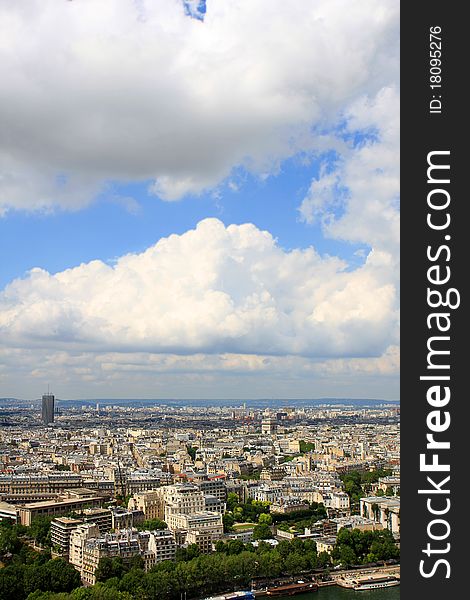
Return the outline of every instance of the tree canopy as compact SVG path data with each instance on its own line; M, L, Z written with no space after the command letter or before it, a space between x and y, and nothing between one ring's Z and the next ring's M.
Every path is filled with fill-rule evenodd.
M351 530L343 528L338 532L337 541L332 553L333 559L345 566L363 564L397 558L399 555L399 551L394 541L393 535L389 530L367 531L362 531L358 529Z

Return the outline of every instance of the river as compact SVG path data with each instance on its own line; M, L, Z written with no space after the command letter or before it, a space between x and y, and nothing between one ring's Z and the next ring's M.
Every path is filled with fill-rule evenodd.
M322 587L318 592L302 594L294 597L300 600L386 600L400 600L400 586L391 587L377 590L357 591L336 586ZM292 600L292 596L281 596L277 600Z

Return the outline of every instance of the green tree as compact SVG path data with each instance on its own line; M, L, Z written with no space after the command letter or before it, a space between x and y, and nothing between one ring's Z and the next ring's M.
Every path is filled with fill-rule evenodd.
M129 572L125 573L119 583L118 588L120 591L124 591L128 592L136 597L142 592L143 588L142 586L145 575L143 569L136 568L132 568Z
M58 593L47 591L36 590L36 591L31 593L27 596L26 600L70 600L71 596L67 593Z
M258 518L258 523L261 525L265 524L269 526L272 524L272 518L270 514L262 513L261 513Z
M96 581L105 581L113 576L113 566L112 559L108 557L102 557L99 561L98 567L95 572Z
M315 444L310 442L305 442L304 440L300 440L299 444L300 446L300 451L303 455L304 454L313 450L314 450L315 446Z
M167 529L167 525L165 521L157 518L149 519L144 521L136 528L142 531L145 530L155 531L156 530L162 530Z
M50 546L51 544L50 532L51 522L53 519L53 517L42 516L38 517L35 517L32 521L28 531L28 535L34 540L36 544L43 546Z
M44 565L34 565L34 564L27 567L24 571L23 580L25 593L29 594L37 590L44 591L50 591L50 582L47 571L44 569Z
M80 576L78 572L67 562L60 558L58 559L50 560L43 564L34 563L25 567L23 579L25 593L29 594L37 590L41 590L45 592L68 592L81 585Z
M260 576L272 578L278 577L282 574L283 560L280 554L275 550L260 554L257 559L258 563L258 573Z
M258 554L263 554L267 552L271 552L272 550L272 546L267 542L263 540L259 540L256 552L257 551Z
M245 551L245 544L240 540L229 540L226 545L226 553L229 555L237 555L244 551Z
M192 560L192 559L200 556L200 552L199 547L195 544L191 544L186 548L187 556L187 560Z
M18 535L18 533L15 527L10 527L5 526L0 528L0 555L11 554L17 554L21 549L23 544Z
M263 540L272 538L272 532L270 526L266 524L257 524L253 529L253 539L256 540Z
M343 566L349 566L357 564L358 560L356 555L353 549L348 546L344 545L339 548L338 557L340 561Z
M184 548L178 548L176 552L176 559L178 562L185 561L185 562L190 561L195 558L200 556L200 552L199 547L195 544L191 544Z
M224 532L227 533L231 531L233 531L233 526L235 522L235 519L233 515L229 513L225 513L222 518L223 522Z
M100 559L97 569L95 573L96 580L103 582L115 577L120 579L126 570L121 557L110 558L108 557L104 557Z
M178 583L174 578L174 573L159 569L152 568L147 574L143 582L142 586L144 593L144 597L150 599L160 599L175 597L175 594Z
M136 569L142 571L144 570L145 563L143 558L139 555L132 557L129 561L127 565L128 569L131 570Z
M0 569L0 600L19 600L25 597L23 579L24 569L23 565L18 565L14 564Z
M357 504L363 492L363 489L361 485L361 474L357 471L351 471L351 472L344 474L341 478L343 482L345 491L350 497L351 504Z
M114 588L107 587L107 584L99 583L91 587L82 587L75 590L70 594L70 600L133 600L134 597L131 593L119 591Z
M239 498L237 494L233 492L229 492L227 498L226 506L228 511L232 512L235 507L239 504Z
M58 592L68 592L81 585L80 575L74 567L64 560L60 558L49 561L42 567L46 572L49 582L49 586L47 589Z
M291 551L291 545L289 541L287 540L281 540L277 546L276 548L280 555L284 560Z
M348 530L343 528L338 533L337 538L337 542L332 554L334 559L344 564L363 564L391 558L398 558L399 551L394 541L393 536L389 530L372 531Z
M379 478L385 477L391 475L392 471L389 469L376 469L376 470L364 472L360 474L361 483L366 484L374 483L378 482Z
M187 451L192 460L195 461L197 449L197 447L194 447L190 445L187 445Z
M299 574L303 571L307 569L309 565L305 555L301 554L298 552L291 552L286 558L284 562L284 569L288 574L293 575Z

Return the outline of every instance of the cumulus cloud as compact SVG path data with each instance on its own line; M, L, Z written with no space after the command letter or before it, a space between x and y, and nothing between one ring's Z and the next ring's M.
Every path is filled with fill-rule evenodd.
M319 177L312 181L310 188L299 209L303 220L311 224L317 222L321 224L324 234L332 238L368 244L397 263L398 259L399 229L399 97L395 86L386 86L372 97L364 96L353 103L345 113L346 123L343 135L362 134L362 141L359 146L346 147L340 154L333 168L329 165L322 169Z
M298 209L305 224L319 223L325 236L364 245L356 253L363 263L358 269L337 258L319 255L313 248L285 251L269 233L249 224L226 227L216 219L205 219L192 231L162 239L142 253L124 256L112 263L96 260L52 275L39 267L0 291L0 382L15 393L20 381L31 387L58 378L71 393L84 385L102 395L147 395L212 396L223 387L223 396L308 395L360 395L396 397L398 362L398 92L398 5L392 0L234 1L205 3L199 0L114 0L65 2L33 0L27 3L11 2L0 5L2 88L0 92L0 216L12 209L31 211L79 210L101 195L133 211L138 210L134 199L118 195L115 182L145 182L149 193L169 202L211 190L226 180L231 190L240 187L235 173L249 171L261 177L277 172L286 157L328 156ZM391 382L384 393L383 380Z
M50 210L57 206L73 210L85 206L112 181L149 181L149 191L168 201L214 187L240 165L258 174L272 172L284 158L315 146L315 131L335 123L342 108L364 94L372 96L397 77L398 4L393 0L318 0L314 1L234 0L210 3L202 21L186 15L182 1L86 0L77 1L31 0L27 3L9 2L0 5L2 84L0 95L0 209Z
M352 271L339 258L319 256L313 248L284 251L268 232L259 230L251 224L225 226L218 219L205 219L192 231L162 239L142 253L125 255L111 265L97 260L52 275L39 268L33 269L26 278L14 280L0 295L0 336L4 343L14 346L96 351L142 351L156 353L219 353L351 357L378 356L396 339L397 301L395 287L385 275L388 266L372 250L362 267Z

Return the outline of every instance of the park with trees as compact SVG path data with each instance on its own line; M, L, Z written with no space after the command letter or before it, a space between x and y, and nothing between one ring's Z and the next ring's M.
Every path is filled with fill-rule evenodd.
M343 474L341 477L344 487L345 492L349 495L350 499L351 507L353 510L358 507L360 498L366 496L370 493L372 484L378 482L380 478L388 476L392 474L391 469L375 469L377 470L363 472L353 471ZM383 490L378 490L376 495L381 496L385 495Z
M41 552L34 549L37 544L50 544L50 519L42 518L33 521L31 528L13 524L9 521L0 521L0 576L0 600L22 600L37 592L66 593L70 592L81 585L80 575L74 568L61 558L51 559L50 547Z
M201 554L196 544L179 549L175 560L158 563L146 573L143 569L143 560L139 557L125 563L121 558L102 558L97 571L97 584L86 588L81 586L79 573L63 559L51 559L49 551L37 552L26 542L33 534L47 536L43 523L36 523L32 531L19 525L0 523L0 560L4 567L0 569L0 600L150 600L156 598L178 599L186 592L187 599L250 586L253 580L271 580L282 577L291 577L325 573L334 565L351 566L398 558L399 552L389 531L364 531L343 529L339 532L336 545L331 556L325 552L317 553L315 541L311 539L282 540L274 547L264 539L269 529L271 538L272 516L260 510L257 520L257 544L245 544L238 540L218 541L212 554Z

